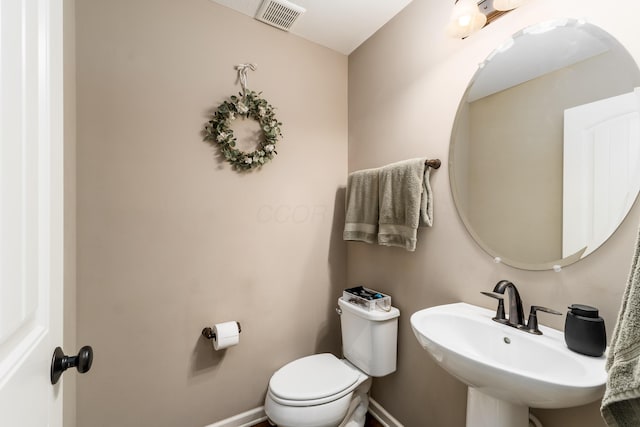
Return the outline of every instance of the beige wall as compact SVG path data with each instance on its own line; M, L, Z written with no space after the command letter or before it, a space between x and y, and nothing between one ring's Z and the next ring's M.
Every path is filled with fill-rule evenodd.
M374 381L373 397L408 427L431 426L464 427L466 400L466 387L438 367L418 344L410 329L409 316L417 310L443 303L463 301L492 308L494 303L480 295L480 291L490 290L499 279L510 279L518 285L526 306L540 304L562 310L571 303L598 305L611 334L630 265L640 214L640 208L635 206L616 234L595 253L558 273L524 271L497 264L473 241L457 215L450 193L447 160L451 129L461 96L480 62L506 38L527 25L561 16L584 18L612 33L640 62L640 43L632 16L640 12L640 5L632 0L618 0L613 8L603 8L596 0L533 0L465 40L447 39L444 29L452 7L448 2L415 1L349 57L349 170L374 167L402 159L420 156L443 158L443 167L431 175L435 198L435 226L419 231L417 252L410 253L400 249L348 243L348 283L363 283L392 295L394 304L401 310L397 373ZM560 410L534 410L546 427L573 425L603 427L597 402L583 407ZM546 317L540 322L562 329L562 319Z
M77 264L78 344L91 344L96 352L92 373L78 377L78 426L133 426L200 427L262 405L269 377L281 365L300 356L323 351L339 352L339 330L334 308L345 282L345 244L340 240L343 212L341 188L347 175L347 57L268 26L206 0L77 0ZM257 172L239 175L218 159L217 151L202 140L201 128L220 102L239 91L234 64L256 62L259 71L249 73L249 87L259 91L275 107L285 135L274 161ZM244 327L239 345L217 353L200 335L203 326L234 319Z

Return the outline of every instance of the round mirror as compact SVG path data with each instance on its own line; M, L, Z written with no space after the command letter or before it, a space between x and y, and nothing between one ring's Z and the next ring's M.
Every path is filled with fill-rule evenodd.
M450 149L450 179L454 200L460 216L471 235L485 251L509 265L527 270L541 270L570 264L592 253L613 234L632 206L640 188L640 88L640 70L631 56L621 44L605 31L584 21L565 19L536 25L522 30L493 52L479 67L461 101L454 124Z

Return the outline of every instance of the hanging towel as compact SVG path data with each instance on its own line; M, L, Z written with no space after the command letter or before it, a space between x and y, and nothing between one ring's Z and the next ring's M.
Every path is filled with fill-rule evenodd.
M602 401L601 412L604 419L609 427L631 427L640 426L640 233L637 238L635 253L627 283L623 296L621 307L608 352L606 367L608 374L605 393Z
M379 184L378 169L367 169L354 172L349 174L346 192L346 210L345 225L343 235L343 239L373 243L377 242L379 207Z
M426 159L422 158L403 161L391 164L382 168L380 172L379 194L380 204L378 240L379 245L402 247L409 251L415 251L417 237L417 230L420 225L433 226L433 199L429 181L429 167L425 165Z

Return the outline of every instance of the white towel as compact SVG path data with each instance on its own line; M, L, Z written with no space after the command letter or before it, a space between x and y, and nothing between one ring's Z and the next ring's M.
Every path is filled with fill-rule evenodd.
M417 239L417 230L420 225L433 226L433 200L429 180L429 167L425 165L426 159L422 158L402 161L385 166L380 170L379 193L379 227L377 240L380 245L402 247L409 251L415 251Z
M378 228L379 202L379 184L378 169L367 169L354 172L349 174L346 192L346 207L345 226L343 234L343 239L373 243L377 242Z
M601 407L601 412L604 419L610 427L633 427L640 426L640 235L639 233L631 269L623 296L621 307L608 352L606 367L608 374L606 388Z

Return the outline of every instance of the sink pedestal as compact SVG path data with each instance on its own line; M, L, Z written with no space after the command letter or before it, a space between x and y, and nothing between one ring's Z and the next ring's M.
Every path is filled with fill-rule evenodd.
M529 427L529 408L526 406L512 403L486 394L472 387L468 387L467 406L466 427Z

